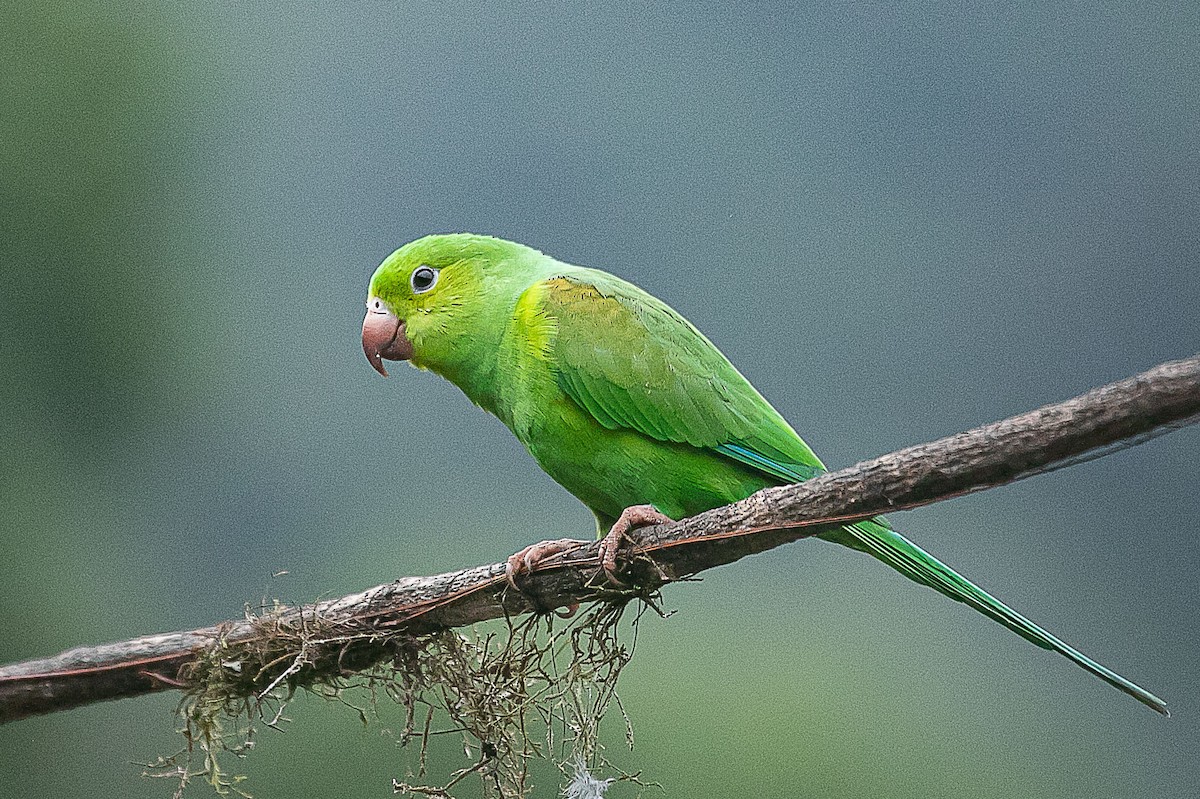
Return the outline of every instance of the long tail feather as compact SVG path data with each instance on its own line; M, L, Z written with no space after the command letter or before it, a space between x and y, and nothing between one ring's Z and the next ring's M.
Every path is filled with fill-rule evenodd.
M1165 715L1170 715L1163 700L1100 664L1026 618L976 586L892 529L878 522L866 521L846 527L822 537L870 554L916 582L930 587L955 600L963 603L986 615L1040 647L1055 651L1156 711Z

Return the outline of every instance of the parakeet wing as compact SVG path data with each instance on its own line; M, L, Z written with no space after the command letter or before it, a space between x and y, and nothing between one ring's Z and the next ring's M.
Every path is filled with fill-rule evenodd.
M535 287L540 295L539 309L556 324L550 352L562 389L606 428L627 428L662 441L685 442L699 448L710 449L788 483L807 479L824 470L821 462L803 440L703 334L670 307L632 285L602 272L582 277L576 275L551 278Z

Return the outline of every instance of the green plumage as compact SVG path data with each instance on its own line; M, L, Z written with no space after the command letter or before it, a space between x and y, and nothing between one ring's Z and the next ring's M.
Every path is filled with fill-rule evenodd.
M414 365L437 372L457 384L472 401L499 417L528 449L541 467L595 513L599 530L605 533L625 508L648 503L675 520L739 500L766 486L802 481L824 470L824 465L781 416L697 329L664 303L631 284L605 272L565 264L519 244L467 234L424 237L396 251L375 271L369 291L405 323ZM972 607L1043 648L1054 650L1159 712L1166 713L1163 701L1090 659L992 597L877 519L845 527L822 538L868 553L913 580ZM425 292L413 291L412 273L423 265L438 270L436 286Z

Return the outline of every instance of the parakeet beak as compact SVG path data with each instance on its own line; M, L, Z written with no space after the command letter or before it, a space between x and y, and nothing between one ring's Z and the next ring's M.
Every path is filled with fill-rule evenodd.
M367 310L362 327L362 345L365 356L375 370L386 377L387 373L381 360L407 360L413 356L412 345L406 335L404 321L397 318L381 300L371 296L367 303Z

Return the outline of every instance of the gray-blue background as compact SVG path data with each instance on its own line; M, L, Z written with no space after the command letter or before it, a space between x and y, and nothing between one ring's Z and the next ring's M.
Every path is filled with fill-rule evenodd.
M16 4L0 27L0 256L0 545L0 661L46 655L74 645L213 623L268 595L295 602L342 594L391 579L496 560L538 537L591 531L585 510L541 473L505 430L438 379L400 367L384 382L363 361L357 335L368 274L395 246L430 231L473 230L521 240L566 260L618 272L670 302L708 334L835 467L1021 411L1199 350L1200 27L1195 4L835 4L828 7L606 4L190 4L58 1ZM681 797L1192 797L1200 784L1200 661L1197 431L1193 428L1110 458L892 519L900 528L1029 615L1168 700L1177 717L1164 720L1090 676L861 556L814 541L788 546L667 591L671 620L647 619L622 691L638 740L630 755L613 729L609 754ZM171 695L81 709L0 727L0 793L7 797L170 796L129 762L174 751ZM267 733L245 764L255 796L383 797L412 762L380 728L400 723L397 709L364 730L351 710L303 699L286 734ZM450 745L434 767L459 766ZM548 773L537 795L558 791Z

